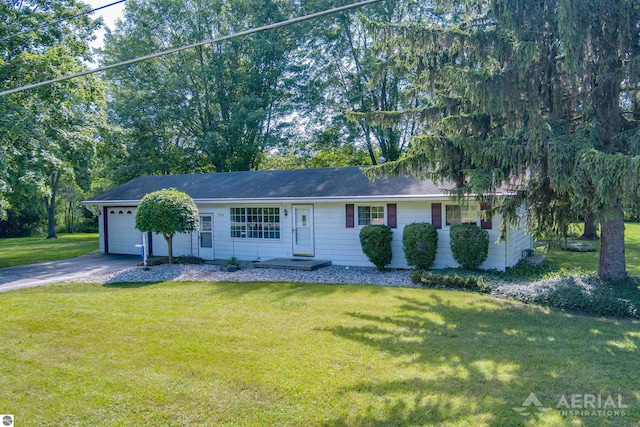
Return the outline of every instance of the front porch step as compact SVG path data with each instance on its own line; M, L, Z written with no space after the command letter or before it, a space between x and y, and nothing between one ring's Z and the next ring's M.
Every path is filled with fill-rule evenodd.
M262 268L285 269L294 270L311 271L331 265L331 261L297 258L278 258L254 263L254 268Z

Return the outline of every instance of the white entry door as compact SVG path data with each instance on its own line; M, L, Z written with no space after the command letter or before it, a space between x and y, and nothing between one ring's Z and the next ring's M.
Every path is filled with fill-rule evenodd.
M214 260L213 235L213 216L210 214L201 214L199 220L200 218L199 241L199 254L200 258L207 260Z
M293 256L314 256L314 239L313 216L313 205L292 205L294 226L293 231Z

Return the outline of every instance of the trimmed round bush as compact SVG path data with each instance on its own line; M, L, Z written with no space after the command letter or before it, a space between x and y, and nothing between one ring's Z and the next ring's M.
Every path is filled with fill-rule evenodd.
M437 230L432 224L426 223L413 223L406 226L403 231L403 249L408 265L421 269L427 270L432 266L435 260L438 238Z
M477 269L488 257L489 239L488 232L473 224L454 225L450 229L450 245L454 259L463 267L469 269Z
M172 243L175 233L185 233L193 230L197 230L199 226L199 216L197 207L189 195L174 188L162 189L148 194L143 197L136 212L135 223L135 228L143 232L152 232L162 234L166 241L168 246L168 258L169 264L173 264L173 254Z
M392 255L391 243L393 234L391 228L385 225L366 225L361 230L359 236L363 252L374 265L381 271L383 271L387 265L391 263Z

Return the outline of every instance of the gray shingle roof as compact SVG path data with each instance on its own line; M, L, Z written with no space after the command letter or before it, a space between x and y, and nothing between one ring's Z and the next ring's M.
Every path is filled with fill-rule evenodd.
M234 201L243 200L252 201L306 199L347 199L395 197L400 198L425 198L444 197L443 187L439 187L430 181L419 181L411 177L390 177L378 179L372 182L364 175L359 167L239 172L156 176L141 176L84 202L84 204L96 204L127 201L132 202L139 201L144 195L160 189L173 187L190 195L194 201Z

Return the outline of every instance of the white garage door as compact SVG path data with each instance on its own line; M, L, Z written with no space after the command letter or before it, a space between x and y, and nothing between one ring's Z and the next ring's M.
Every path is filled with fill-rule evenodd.
M142 243L142 233L135 229L135 208L129 207L112 207L108 209L107 227L108 225L108 252L114 254L128 254L137 255L141 253L141 249L134 246Z

